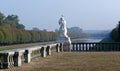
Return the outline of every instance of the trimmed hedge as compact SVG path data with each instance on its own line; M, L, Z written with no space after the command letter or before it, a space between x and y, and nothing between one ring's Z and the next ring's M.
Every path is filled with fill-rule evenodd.
M41 31L25 30L19 30L15 29L5 28L0 27L0 45L5 45L14 44L29 43L40 42L55 41L57 37L57 33L53 32Z

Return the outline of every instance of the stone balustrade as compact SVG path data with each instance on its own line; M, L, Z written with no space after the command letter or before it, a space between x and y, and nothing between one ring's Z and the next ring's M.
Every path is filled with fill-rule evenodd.
M54 53L54 51L57 52L62 52L63 50L63 44L59 43L56 43L52 44L42 45L40 46L28 47L20 49L16 49L3 51L0 51L0 68L10 68L16 66L20 66L24 63L28 63L32 61L31 60L37 57L46 57L47 55L51 55L53 51Z
M63 51L66 46L68 46L67 44L59 43L55 43L53 44L49 44L38 46L28 47L24 48L16 49L1 51L0 52L0 68L10 68L16 66L20 66L24 63L28 63L32 61L34 58L39 57L45 57L52 54L53 52L57 52L58 53ZM114 42L116 43L110 42L106 42L100 43L96 42L92 42L90 43L72 43L72 45L70 47L70 51L120 51L120 42Z
M101 43L97 42L87 42L85 43L72 43L71 50L72 51L120 51L120 42L99 42Z

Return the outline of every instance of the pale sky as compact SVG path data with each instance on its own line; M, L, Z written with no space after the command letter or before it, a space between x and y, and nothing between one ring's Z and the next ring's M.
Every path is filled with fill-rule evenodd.
M67 27L76 27L76 26L81 28L84 30L107 30L115 28L118 23L118 22L120 19L120 0L0 0L0 12L4 13L6 16L12 14L18 15L20 20L20 23L24 24L26 27L26 29L31 29L34 27L36 27L40 29L54 30L58 28L59 28L59 26L58 21L62 14L63 15L64 15L67 22Z

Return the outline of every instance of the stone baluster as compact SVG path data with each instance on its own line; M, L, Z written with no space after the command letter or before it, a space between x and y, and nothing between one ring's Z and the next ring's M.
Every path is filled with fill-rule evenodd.
M92 47L93 49L93 43L90 43L90 49L88 50L93 51Z
M83 44L81 42L81 51L83 51Z
M90 44L86 43L86 51L90 50L89 49L89 45Z
M63 52L63 45L65 44L61 43L60 44L60 52Z
M85 43L83 43L83 52L85 49Z
M71 44L73 45L72 49L74 52L75 48L75 44Z
M13 57L14 53L15 52L9 51L11 52L2 52L0 53L1 63L1 67L0 68L9 68L14 66L14 62L11 62L14 60L11 60L14 59L10 57ZM11 58L11 59L10 59L10 58Z
M85 51L87 51L88 46L87 45L89 44L86 43L85 47Z
M83 52L84 49L84 44L83 43L81 44L82 50Z
M74 49L76 52L76 44L74 44Z
M9 57L9 53L4 53L6 54L3 54L4 59L3 60L3 68L10 68Z
M78 44L76 44L76 51L78 51Z
M14 68L14 55L11 56L12 65Z
M79 42L79 51L81 51L81 44Z
M30 49L26 49L25 52L25 62L27 63L31 62L31 56L32 50Z
M14 62L13 58L14 54L10 55L9 54L9 59L10 67L14 67Z
M98 51L99 45L99 43L95 43L95 51Z
M51 47L53 46L49 45L46 47L46 49L47 55L51 55Z
M9 61L9 68L13 67L12 66L12 59L10 58L12 58L10 54L8 59Z
M90 46L88 42L88 47L87 49L89 52Z
M56 52L60 52L60 45L59 42L56 46Z
M43 46L40 51L41 51L41 55L42 57L46 57L46 46Z

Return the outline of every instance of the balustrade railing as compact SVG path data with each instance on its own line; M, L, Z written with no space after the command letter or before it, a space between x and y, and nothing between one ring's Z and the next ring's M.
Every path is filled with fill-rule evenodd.
M50 44L38 46L33 47L29 47L21 49L17 49L5 51L0 51L0 68L10 68L14 66L20 66L24 63L28 63L32 61L31 60L37 57L41 57L39 56L46 57L48 55L50 55L54 52L62 52L63 50L63 48L65 44L61 43L56 43L54 44ZM101 43L95 42L88 43L89 42L85 43L72 43L71 46L70 50L73 51L120 51L120 42L113 42L115 43L111 42L105 42Z
M90 42L92 43L86 42L88 43L72 43L72 45L71 50L74 51L120 51L120 42L100 42L102 43L94 42Z
M53 51L56 52L54 51L59 52L61 51L59 50L63 48L61 46L63 45L59 43L53 43L55 44L50 44L39 46L32 47L28 47L23 49L17 49L6 51L1 51L0 54L0 68L10 68L16 66L20 66L24 63L28 63L32 61L31 60L37 57L41 57L39 56L46 57L47 55L51 55L51 54Z

